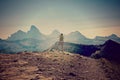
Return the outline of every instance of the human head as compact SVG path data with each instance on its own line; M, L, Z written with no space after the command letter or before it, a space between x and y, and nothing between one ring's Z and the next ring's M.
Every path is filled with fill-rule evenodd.
M60 34L63 36L63 33Z

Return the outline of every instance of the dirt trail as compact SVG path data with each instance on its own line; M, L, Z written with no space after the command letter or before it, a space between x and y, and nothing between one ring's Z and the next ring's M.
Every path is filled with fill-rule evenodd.
M81 56L77 54L73 54L65 52L65 53L55 51L57 52L53 52L35 53L29 53L11 54L0 54L0 80L108 80L105 75L104 71L103 70L100 66L99 61L86 57Z

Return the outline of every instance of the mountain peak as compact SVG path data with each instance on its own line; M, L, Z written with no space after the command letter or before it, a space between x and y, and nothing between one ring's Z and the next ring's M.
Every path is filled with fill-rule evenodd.
M32 30L39 31L39 30L36 26L32 25L31 24L30 32Z
M110 45L110 43L112 47L113 44L119 44L119 43L113 40L110 39L108 40L103 44L106 45Z
M31 27L29 31L27 31L29 32L27 33L32 35L36 33L37 34L41 34L39 30L36 26L32 25L31 26Z
M19 30L15 33L24 33L24 31L20 30Z
M112 43L116 43L116 42L110 39L106 41L105 44Z
M11 34L10 38L9 36L7 40L13 41L17 40L21 40L26 38L26 32L22 31L23 30L18 30L18 31L12 34Z
M53 30L52 34L60 34L60 32L59 31L55 29L56 30Z
M78 31L74 31L76 32L71 32L70 35L79 37L84 38L86 37Z
M45 37L39 30L36 26L32 25L30 29L27 33L28 37L31 38L41 40L45 39Z
M101 49L100 55L101 53L103 58L104 57L110 60L114 60L118 62L120 62L120 53L119 55L120 51L120 44L112 40L107 40L109 41L106 41Z
M117 35L116 34L112 34L108 37L117 37Z
M86 43L85 44L88 42L88 38L87 38L82 34L78 31L74 31L76 32L70 32L72 33L68 34L65 40L67 42L78 43L79 44L84 43L82 44Z
M48 36L53 38L54 37L55 38L59 36L60 34L61 33L57 30L53 30L51 34Z
M78 31L76 31L74 32L71 33L78 34L82 34Z

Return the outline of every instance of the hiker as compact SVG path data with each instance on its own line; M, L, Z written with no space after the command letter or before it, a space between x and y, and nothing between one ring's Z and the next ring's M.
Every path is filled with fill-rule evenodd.
M62 48L60 50L64 51L63 50L64 38L63 33L61 33L59 37L58 47L59 46Z

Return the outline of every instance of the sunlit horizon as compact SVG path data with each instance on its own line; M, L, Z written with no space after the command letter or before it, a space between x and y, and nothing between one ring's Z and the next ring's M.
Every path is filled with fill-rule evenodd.
M71 32L78 31L84 35L89 38L93 38L96 36L108 36L112 34L115 34L120 37L120 9L120 0L76 0L12 0L8 1L4 0L1 0L0 3L0 11L1 9L0 18L0 38L5 39L9 37L12 34L18 31L19 30L27 31L29 30L31 25L35 25L40 31L42 33L47 35L51 33L55 29L60 31L61 33L68 34Z
M60 29L53 29L49 30L51 29L42 30L40 27L36 26L36 28L38 28L41 33L45 35L50 35L54 30L58 30L59 32L65 34L63 35L67 35L71 33L72 32L78 31L86 37L89 38L93 39L94 38L97 36L103 36L101 37L109 36L113 34L116 34L119 38L120 36L120 30L119 32L120 28L118 27L105 28L101 28L97 29L99 28L89 29L84 29L80 30L74 29L75 30L63 29L64 30ZM2 39L6 39L19 30L22 30L23 32L27 32L26 33L30 30L31 26L27 27L19 28L15 30L8 34L2 34L0 37Z

